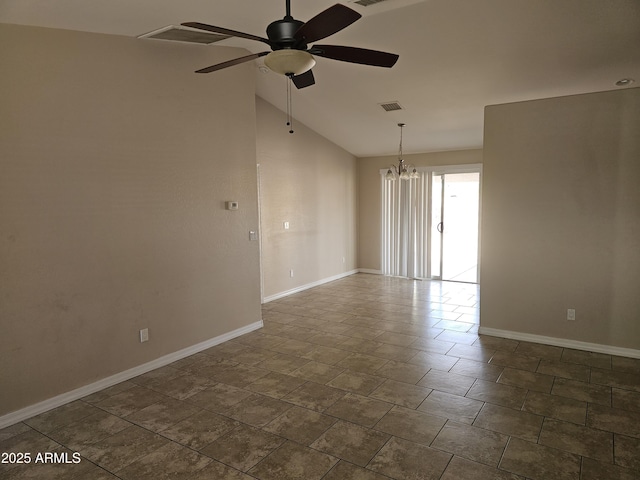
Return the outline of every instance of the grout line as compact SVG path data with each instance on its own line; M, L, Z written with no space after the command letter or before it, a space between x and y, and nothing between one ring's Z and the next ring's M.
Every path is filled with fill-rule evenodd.
M508 470L501 469L500 466L502 462L508 448L511 442L512 436L508 436L507 442L503 450L499 460L496 468L498 469L506 472Z

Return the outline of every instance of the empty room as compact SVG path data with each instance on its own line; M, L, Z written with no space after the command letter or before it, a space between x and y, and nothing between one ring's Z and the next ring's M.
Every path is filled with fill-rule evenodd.
M361 0L159 1L1 0L0 9L0 479L131 480L159 479L358 480L628 480L640 478L640 8L638 0L484 0Z

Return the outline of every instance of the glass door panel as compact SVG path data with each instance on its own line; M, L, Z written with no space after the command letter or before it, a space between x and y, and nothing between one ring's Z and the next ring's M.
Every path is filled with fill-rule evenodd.
M478 272L479 202L480 172L471 172L469 173L450 173L444 174L442 202L442 264L441 279L448 280L477 283L478 279Z

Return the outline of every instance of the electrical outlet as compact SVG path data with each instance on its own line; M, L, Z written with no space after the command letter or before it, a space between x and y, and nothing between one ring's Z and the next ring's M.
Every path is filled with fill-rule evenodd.
M290 277L293 278L294 276L294 272L291 268L290 273Z
M290 223L288 221L284 221L286 222L283 222L283 226L285 230L288 230L290 227Z
M146 329L141 329L139 333L140 335L140 341L141 343L145 342L149 340L149 335L148 328L144 328Z
M575 321L576 319L576 313L575 309L568 309L567 312L567 320L570 321Z

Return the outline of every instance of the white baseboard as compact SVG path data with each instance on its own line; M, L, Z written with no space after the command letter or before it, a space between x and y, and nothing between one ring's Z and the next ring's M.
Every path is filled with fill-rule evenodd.
M484 327L480 326L478 334L498 337L562 347L600 353L633 358L640 358L640 350L585 342L573 340L512 331Z
M378 275L382 275L382 271L381 270L367 269L362 268L358 269L359 274L360 273L373 274Z
M282 292L265 297L264 298L262 303L268 303L275 300L286 297L293 294L298 293L311 288L343 278L357 273L360 271L356 269L326 278L307 284Z
M251 324L172 353L168 354L146 363L105 378L71 391L59 395L0 417L0 429L14 424L94 393L171 363L242 335L263 327L263 320Z

